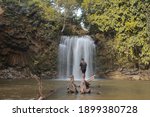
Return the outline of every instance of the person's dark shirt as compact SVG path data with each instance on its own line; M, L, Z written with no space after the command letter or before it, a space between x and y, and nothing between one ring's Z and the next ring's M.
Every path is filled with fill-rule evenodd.
M87 64L86 62L81 62L80 64L81 70L86 70Z

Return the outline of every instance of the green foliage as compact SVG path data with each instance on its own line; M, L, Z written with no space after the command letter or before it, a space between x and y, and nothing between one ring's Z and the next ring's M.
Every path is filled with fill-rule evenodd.
M57 55L58 37L62 26L61 19L61 14L54 8L49 4L48 0L27 0L25 1L23 0L19 2L17 0L11 1L5 1L3 0L1 5L4 10L3 19L1 23L6 25L8 30L6 30L7 33L13 37L18 39L19 40L23 39L28 46L29 47L28 51L29 57L29 66L31 70L36 72L37 71L39 72L48 71L52 72L57 70Z
M37 39L41 41L46 41L52 44L56 39L60 31L67 23L77 25L80 23L81 19L77 18L75 12L77 10L82 6L83 15L82 16L82 21L86 24L90 24L90 31L93 31L95 33L100 32L107 36L109 36L114 39L106 41L105 49L108 47L108 53L112 53L117 59L117 63L120 65L136 64L146 66L150 64L150 4L149 0L90 0L0 0L0 2L5 4L7 6L5 11L5 16L8 20L8 24L14 31L16 35L20 34L20 35L25 37L30 40L32 38ZM35 59L35 64L38 65L50 57L45 54L41 52ZM17 7L14 7L14 9L10 3ZM51 59L55 60L55 57ZM73 28L76 30L78 28Z
M75 12L74 11L79 8L79 5L77 1L75 0L54 0L54 2L57 6L58 9L63 10L62 14L63 12L63 15L66 15L66 17L73 17L74 14L75 16Z
M45 40L49 39L53 39L57 34L55 33L59 33L59 30L61 26L61 22L59 18L60 16L60 14L50 6L49 6L47 1L37 0L28 0L30 1L26 1L26 3L22 2L21 4L16 4L10 5L13 3L8 2L4 3L7 7L5 14L8 19L9 23L10 24L12 28L16 29L17 33L19 30L19 32L24 30L23 36L24 35L29 38L33 38L29 36L34 36L30 34L36 34L36 36L34 37L39 38ZM15 7L12 7L13 6Z
M63 21L63 26L62 31L63 33L63 30L67 24L72 23L72 24L77 23L75 24L80 25L81 17L77 15L77 12L80 8L80 4L78 3L81 3L77 0L50 0L53 7L60 13L61 13L62 17L60 18L61 20L62 23Z
M83 0L82 6L86 15L86 22L92 23L90 24L92 25L96 25L98 28L100 32L106 33L111 31L115 32L115 36L113 42L114 43L110 43L113 51L115 50L117 57L118 63L122 65L126 65L126 63L136 64L140 65L144 65L146 66L150 64L150 39L148 35L148 29L149 25L148 21L149 21L148 17L149 11L147 8L149 8L150 4L148 1L134 0L128 0L130 1L122 0Z

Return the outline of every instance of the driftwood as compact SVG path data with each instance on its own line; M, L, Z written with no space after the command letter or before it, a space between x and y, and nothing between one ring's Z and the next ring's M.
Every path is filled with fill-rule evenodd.
M95 75L91 76L87 81L88 82L90 82L94 80L95 79Z
M80 86L80 90L81 94L90 93L91 93L90 83L89 82L93 81L95 76L94 74L93 76L92 76L86 81L87 80L82 80Z
M74 82L74 76L72 76L74 75L70 76L70 80L69 84L67 88L67 93L78 93L77 86Z
M55 90L51 89L53 90L49 90L51 91L46 95L40 96L36 99L40 100L44 100L48 98L50 96L55 92L57 91Z
M94 80L94 75L92 76L87 80L82 80L79 86L77 86L74 82L74 76L72 75L71 74L69 84L67 88L67 93L78 93L78 91L77 87L81 88L79 89L81 94L88 93L92 92L91 91L90 86L90 82Z
M46 95L43 94L43 87L41 78L36 75L33 75L31 72L30 74L31 78L33 78L37 81L38 85L38 95L36 99L41 100L47 99L47 98L55 92L55 90L50 90L50 92Z
M82 82L81 80L80 89L81 94L88 93L92 92L91 91L89 82L88 82L85 80L83 80Z
M34 75L31 73L30 72L31 78L35 79L38 83L38 99L41 100L45 98L44 94L43 96L43 91L42 82L41 78L36 75Z

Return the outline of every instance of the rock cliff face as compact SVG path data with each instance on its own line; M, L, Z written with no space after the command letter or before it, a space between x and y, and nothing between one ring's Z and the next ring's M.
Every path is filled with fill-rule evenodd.
M10 21L13 19L9 19L7 12L8 8L10 10L14 7L5 7L3 11L4 11L0 16L0 51L1 51L0 55L2 66L0 67L9 66L13 67L15 66L26 67L28 65L29 51L30 42L29 41L24 35L22 31L21 33L21 30L17 29L17 27L13 26L15 24L11 24L14 22Z
M24 66L28 65L28 58L29 44L27 40L25 39L27 38L16 37L18 36L11 35L7 32L1 31L0 36L1 37L0 40L0 48L1 54L0 54L3 61L5 65L14 66L19 65L17 66L26 67Z
M41 77L48 78L56 77L57 73L56 74L57 66L57 53L58 41L56 41L58 37L59 36L55 36L60 32L56 30L56 33L52 33L54 34L49 36L45 35L44 34L49 31L50 33L54 31L50 29L51 28L47 29L46 30L44 26L39 26L34 27L34 25L36 21L32 21L33 18L34 20L35 14L37 18L38 17L36 13L32 15L33 12L36 12L30 9L23 6L16 5L12 4L2 4L2 6L0 6L0 73L5 79L8 75L7 74L9 70L9 74L14 75L14 78L17 78L17 70L19 75L21 71L26 76L29 71L34 73L40 75ZM23 77L21 78L25 78L26 77L20 75L18 78ZM51 24L52 22L47 21L46 23L47 23ZM39 22L40 20L40 15L38 19ZM7 77L9 78L13 78L13 76L11 77ZM28 72L24 72L24 71L28 71Z

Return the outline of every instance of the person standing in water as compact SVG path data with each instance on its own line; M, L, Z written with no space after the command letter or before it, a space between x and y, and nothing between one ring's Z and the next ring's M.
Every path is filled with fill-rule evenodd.
M87 66L87 64L84 60L84 58L82 58L80 63L80 67L82 72L83 78L84 81L85 79L85 74Z

